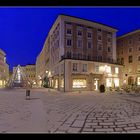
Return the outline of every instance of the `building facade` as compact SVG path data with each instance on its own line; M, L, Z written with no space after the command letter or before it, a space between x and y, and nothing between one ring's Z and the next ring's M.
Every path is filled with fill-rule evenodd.
M116 60L116 32L117 30L113 28L99 23L78 18L65 15L59 15L52 27L48 35L47 40L49 37L49 42L47 47L49 48L49 62L48 60L49 66L46 74L49 79L49 83L50 87L65 91L86 90L98 90L100 85L100 84L104 84L108 88L113 87L119 87L122 83L121 79L123 66L118 64Z
M4 51L0 49L0 87L5 87L9 79L9 66L6 62L6 55Z
M124 35L117 38L117 58L120 63L124 64L123 79L123 84L130 85L134 84L139 85L140 85L140 30L135 30L137 31L134 31Z
M23 77L25 75L27 79L32 85L34 87L35 87L37 83L36 78L36 66L34 65L28 64L30 65L22 66L21 67L21 68L23 72ZM14 67L13 69L13 73L14 73L17 67Z
M36 74L37 86L39 87L43 86L43 83L44 79L48 73L49 71L49 60L50 56L49 49L49 43L50 45L49 40L50 40L49 37L50 36L48 36L45 42L42 50L38 56L36 60Z

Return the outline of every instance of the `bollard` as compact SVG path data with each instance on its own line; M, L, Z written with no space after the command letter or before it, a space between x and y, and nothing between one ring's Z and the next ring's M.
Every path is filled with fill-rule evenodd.
M30 90L26 90L26 100L30 100Z

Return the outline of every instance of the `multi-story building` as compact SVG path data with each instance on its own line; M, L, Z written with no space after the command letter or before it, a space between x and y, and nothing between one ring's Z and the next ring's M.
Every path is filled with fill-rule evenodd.
M116 32L117 30L113 28L103 24L78 18L65 15L59 15L56 20L51 29L48 35L47 39L50 39L48 44L49 52L49 62L48 73L43 72L49 77L50 81L50 86L59 90L69 91L82 90L98 90L100 84L104 84L108 88L113 87L119 87L122 83L121 76L122 78L122 73L121 73L123 66L118 64L116 60ZM44 66L40 61L40 65Z
M0 49L0 87L5 87L5 86L7 83L9 79L9 66L6 62L6 55L4 51Z
M49 36L48 36L45 42L42 50L38 56L36 60L36 74L37 86L43 86L43 83L44 79L49 72L49 57L50 59L49 54L50 56L49 51Z
M139 85L140 85L140 30L135 30L135 31L128 33L117 38L117 58L120 63L124 64L123 80L123 84L130 85L134 84Z
M26 76L26 79L33 85L31 86L36 86L36 66L32 64L29 64L25 66L21 66L21 69L23 73L22 72L22 76ZM15 72L17 67L14 67L13 70L13 75Z

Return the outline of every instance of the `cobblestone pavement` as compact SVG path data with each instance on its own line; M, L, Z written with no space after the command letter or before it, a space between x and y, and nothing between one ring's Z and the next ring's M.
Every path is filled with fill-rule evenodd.
M42 99L47 115L47 120L48 132L53 133L140 133L140 95L139 97L135 97L130 95L125 95L127 94L120 95L115 93L105 94L91 92L87 92L77 93L79 92L71 93L55 93L53 92L48 95L44 94ZM47 98L44 97L47 96Z
M33 89L31 93L33 98L38 98L42 101L43 105L43 110L45 111L46 117L45 132L48 133L140 133L140 96L135 96L127 94L108 93L88 92L81 92L65 93L57 92L53 90L41 89L34 90ZM0 116L7 110L11 113L10 111L15 111L19 112L19 110L23 109L23 104L27 105L25 101L23 101L23 94L20 95L16 93L17 94L9 95L12 99L10 103L9 102L0 102ZM23 113L23 117L26 116L25 119L27 120L30 114L28 110L24 107L24 112L28 113ZM10 98L3 96L0 100L6 98ZM14 104L17 106L19 103L18 107L15 107ZM13 98L15 102L13 105ZM5 110L2 106L5 106ZM0 123L0 129L2 126ZM19 115L22 116L22 114Z

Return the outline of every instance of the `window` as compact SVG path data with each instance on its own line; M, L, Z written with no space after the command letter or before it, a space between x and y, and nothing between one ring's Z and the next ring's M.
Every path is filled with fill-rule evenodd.
M55 82L55 88L58 88L58 79L56 79Z
M117 58L117 62L120 63L120 58Z
M98 50L101 51L102 51L103 45L102 44L98 44Z
M72 83L72 87L75 88L86 88L87 85L85 84L87 84L86 79L73 79Z
M111 73L111 66L109 66L105 65L105 69L106 73Z
M137 77L137 85L140 85L140 77Z
M101 41L102 40L102 36L100 34L99 36L98 34L97 39Z
M99 70L99 65L95 65L95 72L97 72L98 74Z
M108 52L111 52L111 47L108 47Z
M132 56L129 56L128 58L128 62L131 63L132 63L133 59Z
M132 48L129 48L129 53L133 52L132 51Z
M90 54L89 56L88 54L87 59L90 60L91 58Z
M132 40L129 40L129 44L132 44Z
M119 79L118 78L114 78L114 81L115 87L119 87Z
M112 33L111 32L107 32L108 35L112 35Z
M121 64L124 64L124 58L121 58Z
M112 85L112 78L106 78L106 85L107 87L111 87Z
M87 36L89 38L93 37L92 36L92 33L89 33L88 31Z
M67 46L72 46L72 40L71 39L67 39Z
M72 30L71 29L67 29L67 34L72 34Z
M78 59L82 59L82 54L80 53L78 53Z
M138 56L138 61L140 61L140 56Z
M82 31L78 30L77 33L78 36L82 36Z
M78 42L78 47L81 48L83 44L82 40L78 40L77 44Z
M119 72L119 68L117 67L115 67L115 73L118 74Z
M98 32L101 32L103 30L99 29L98 28Z
M87 72L87 64L83 64L83 72Z
M61 88L64 88L64 79L61 79Z
M138 65L137 68L137 72L140 73L140 65Z
M93 42L89 41L87 43L88 48L92 48L92 43Z
M107 41L108 42L112 42L112 38L108 38Z
M73 63L73 71L78 71L78 64L77 63Z
M102 61L102 56L98 56L98 60L101 61Z

